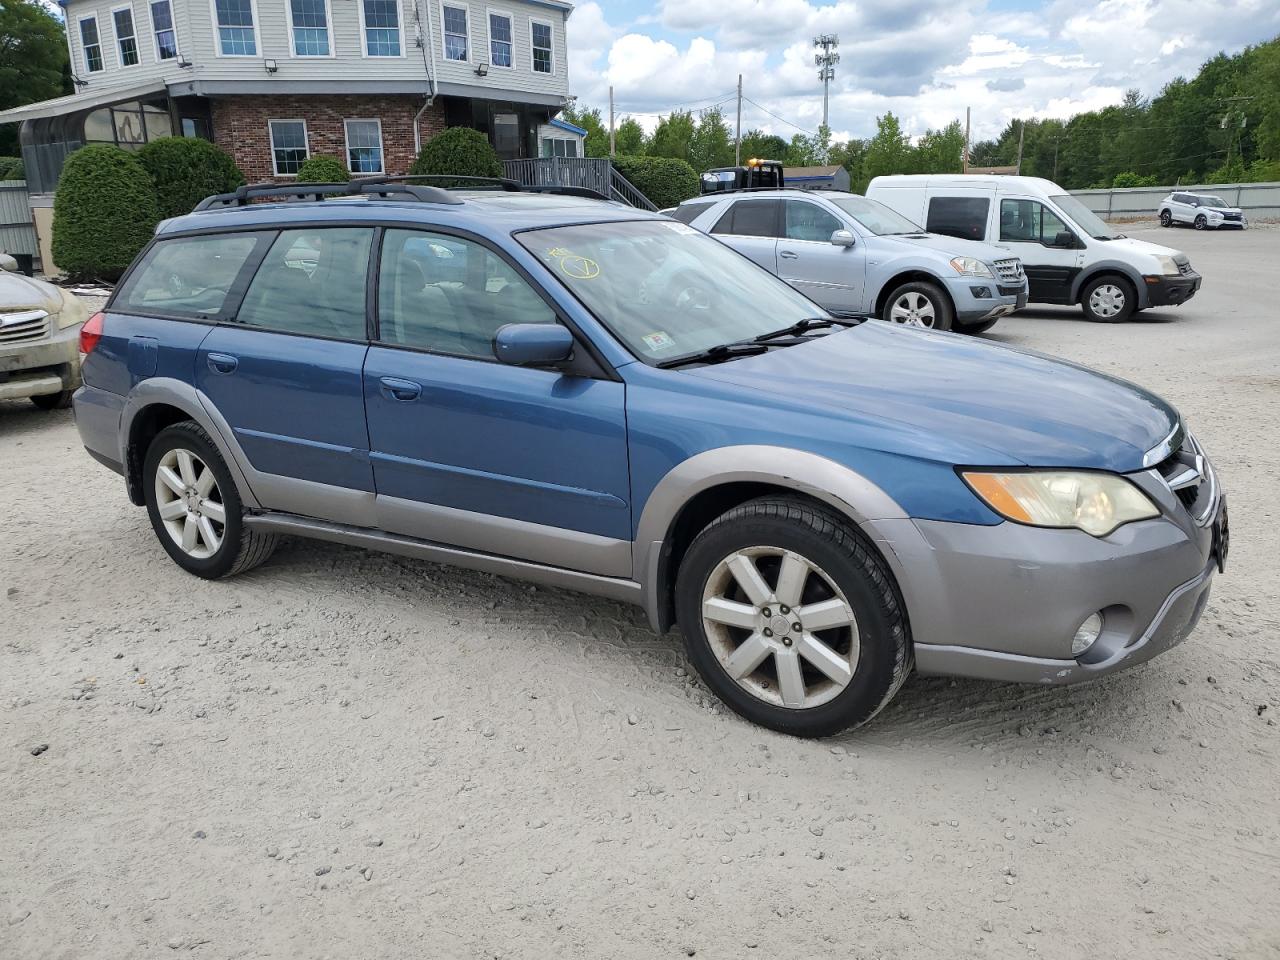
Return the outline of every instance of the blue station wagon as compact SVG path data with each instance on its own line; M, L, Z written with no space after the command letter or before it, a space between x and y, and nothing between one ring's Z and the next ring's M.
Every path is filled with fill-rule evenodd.
M1148 391L1067 363L938 332L836 318L740 254L678 221L585 198L513 192L451 191L398 181L327 186L242 188L165 223L82 334L84 384L74 398L77 427L91 456L124 476L131 501L146 508L162 548L187 572L211 579L242 572L266 560L280 535L312 537L460 565L637 603L659 633L677 624L703 680L737 713L777 731L819 737L867 721L886 705L911 671L1047 684L1084 681L1148 659L1185 639L1199 617L1229 545L1225 500L1213 467L1174 409Z

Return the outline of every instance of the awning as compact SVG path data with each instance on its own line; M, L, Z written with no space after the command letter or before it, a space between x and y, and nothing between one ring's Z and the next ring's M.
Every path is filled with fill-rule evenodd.
M100 90L92 90L30 104L0 112L0 124L21 122L25 120L58 116L96 107L134 100L166 92L165 81L157 79L144 84L127 87L104 88Z
M575 134L584 138L588 135L588 131L581 127L558 118L554 118L550 120L549 125Z

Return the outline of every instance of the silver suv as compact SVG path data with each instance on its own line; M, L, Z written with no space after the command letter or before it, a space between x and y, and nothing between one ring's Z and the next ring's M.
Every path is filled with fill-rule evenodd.
M929 233L881 203L849 192L785 190L745 191L686 201L673 213L674 218L713 235L777 275L830 312L850 316L875 316L890 322L970 333L986 331L1001 317L1026 305L1028 288L1020 259L988 244Z
M1174 191L1161 201L1158 212L1161 227L1169 227L1178 223L1192 224L1197 230L1227 228L1247 228L1247 220L1241 208L1228 206L1225 201L1214 195Z

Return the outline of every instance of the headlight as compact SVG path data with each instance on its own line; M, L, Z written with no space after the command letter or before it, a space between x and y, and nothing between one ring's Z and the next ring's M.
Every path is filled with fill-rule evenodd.
M966 472L961 475L976 494L996 512L1007 519L1032 526L1056 528L1077 528L1096 537L1105 536L1124 523L1159 516L1157 508L1135 485L1120 476L1103 473L1063 471L1006 472Z
M74 325L83 323L88 318L88 311L86 305L75 295L63 290L62 295L62 306L60 311L52 318L59 329L65 329Z
M983 262L975 258L967 257L957 257L950 261L951 266L961 275L979 277L994 278L990 268Z
M1163 274L1167 276L1172 275L1179 275L1180 271L1178 265L1171 257L1165 256L1157 256L1156 258L1161 268Z

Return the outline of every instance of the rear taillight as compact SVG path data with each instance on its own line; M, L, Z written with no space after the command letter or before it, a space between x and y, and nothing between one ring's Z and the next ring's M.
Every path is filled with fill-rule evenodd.
M91 316L84 324L80 332L79 345L79 353L88 354L94 350L102 336L104 315L101 311Z

